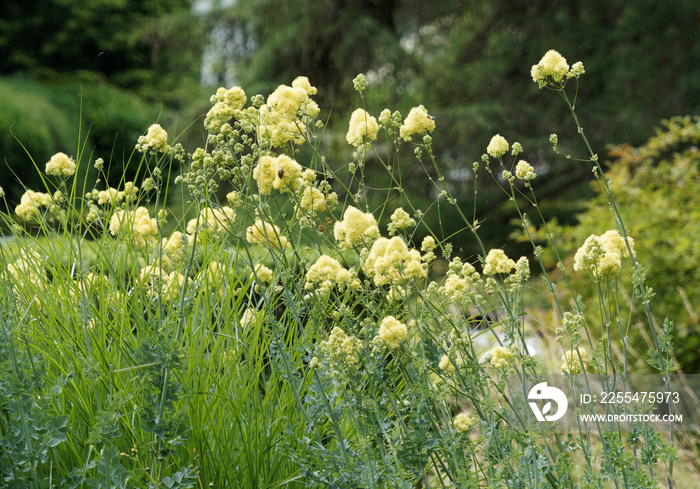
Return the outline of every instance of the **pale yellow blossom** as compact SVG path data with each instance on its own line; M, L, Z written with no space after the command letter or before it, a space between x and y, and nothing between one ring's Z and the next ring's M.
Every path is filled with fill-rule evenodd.
M562 373L575 375L582 373L587 366L589 362L587 350L581 346L578 350L569 350L565 351L561 358L563 363L562 362L561 369ZM579 360L579 353L581 358Z
M496 346L491 349L490 355L490 362L495 368L500 369L507 369L513 362L514 353L511 350L502 346Z
M323 293L328 291L337 284L346 284L350 282L352 278L352 274L346 269L335 259L326 255L321 255L317 261L307 270L305 288L308 289L316 289Z
M561 82L565 76L569 71L569 66L563 56L555 50L549 50L542 58L538 64L532 66L531 73L533 81L538 83L541 88L546 85L549 78L555 82Z
M273 278L273 271L268 267L263 264L257 264L254 268L255 271L254 276L260 281L268 284L272 282Z
M376 240L362 266L368 277L372 278L377 286L389 285L398 285L407 280L419 280L425 278L427 273L423 267L420 252L414 249L409 250L402 238L397 236L390 239L382 237Z
M168 146L167 140L168 138L167 132L158 124L152 124L149 128L146 135L146 141L148 146L154 149L163 151L167 150Z
M287 238L282 235L280 230L276 225L265 222L258 218L255 223L247 228L246 235L246 240L252 244L260 244L264 246L269 246L275 249L284 249L289 245Z
M483 272L484 275L493 275L503 273L510 273L516 266L515 262L511 259L509 259L501 249L491 249L487 255Z
M344 213L342 221L337 221L334 226L334 236L341 249L348 249L357 245L368 245L379 237L379 230L375 217L370 213L364 213L352 206L349 206Z
M216 94L212 96L210 100L213 105L205 117L204 126L211 134L218 134L222 126L232 119L244 106L247 100L245 93L241 88L236 86L228 90L222 87L218 88Z
M199 217L189 220L186 229L188 234L193 235L197 231L201 233L207 232L220 233L229 227L235 218L235 212L229 206L225 206L218 208L204 207L200 212Z
M133 211L121 210L115 212L110 220L109 227L110 233L114 236L119 235L126 235L133 238L134 244L138 247L145 247L158 233L158 227L156 218L151 218L148 210L144 207L139 207Z
M473 426L477 424L477 420L475 416L462 412L456 416L453 420L453 425L457 431L462 432L466 432Z
M406 325L402 323L392 316L387 316L381 321L377 336L392 349L395 349L399 347L400 343L406 339L408 335L408 330Z
M76 166L75 162L64 153L59 152L52 156L49 162L47 162L45 170L47 175L56 176L63 178L67 178L75 174Z
M391 221L388 226L388 230L390 234L395 234L399 230L407 229L416 225L415 221L401 206L394 211L390 217Z
M47 193L36 192L28 189L21 197L20 204L15 209L16 215L21 219L28 222L38 219L43 207L44 208L48 209L53 203L51 195Z
M420 105L411 109L400 128L400 136L406 141L410 139L414 134L423 135L429 132L432 133L435 128L435 119L428 115L427 111L423 105Z
M487 148L487 154L494 158L498 158L502 156L507 153L509 149L509 145L506 139L499 134L495 134L497 135L493 136Z
M372 141L376 140L379 127L376 118L368 114L364 109L358 108L352 113L349 124L349 128L346 137L346 141L351 145L357 147L366 141Z
M525 160L520 160L516 166L516 177L519 179L528 181L533 179L537 176L535 172L533 167Z

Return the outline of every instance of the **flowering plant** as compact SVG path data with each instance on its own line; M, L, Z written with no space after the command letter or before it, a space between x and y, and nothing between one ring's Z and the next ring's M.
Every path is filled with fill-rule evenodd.
M510 419L518 414L507 375L538 381L549 361L529 348L536 324L526 302L531 262L540 265L562 328L556 331L559 373L606 373L627 367L608 348L614 332L608 327L604 338L592 338L574 293L566 306L542 266L540 246L516 260L499 249L485 250L478 236L479 220L467 218L443 177L432 151L431 134L440 128L421 104L405 116L385 108L375 119L361 95L370 86L361 74L353 81L363 103L350 117L346 140L354 151L352 164L333 168L320 153L323 124L310 80L302 76L265 97L248 98L241 87L217 90L203 124L208 132L207 145L189 154L189 169L174 180L187 192L187 213L168 225L168 172L174 159L184 160L184 149L156 124L137 143L146 176L119 189L91 189L78 197L70 158L56 157L45 171L61 178L59 194L28 192L14 213L20 221L36 221L49 240L28 240L20 252L4 251L6 283L2 290L2 332L9 346L1 351L20 381L34 357L22 340L30 337L48 374L30 396L16 383L0 391L5 399L23 398L24 402L9 405L13 434L36 412L31 400L50 391L62 399L50 402L47 428L36 422L21 440L22 462L11 477L36 484L56 465L64 487L128 482L136 487L251 487L288 485L327 487L591 487L609 481L620 487L652 487L661 459L672 477L673 448L647 427L628 440L620 432L598 437L586 432L552 433L524 432ZM400 146L413 148L416 162L433 170L426 176L439 194L436 205L453 205L481 247L481 256L470 262L454 255L448 241L426 223L425 215L401 189ZM648 311L650 294L610 189L606 188L620 228L590 237L576 255L575 271L588 274L601 292L601 307L616 299L608 285L629 260L635 269L637 295ZM538 214L535 167L520 157L522 145L495 134L473 171L488 172L518 207L526 233L530 223L521 208L530 207ZM532 70L533 81L562 95L578 123L565 86L585 73L580 62L570 69L562 55L550 50ZM385 167L392 182L379 208L370 208L366 197L373 189L363 176L366 165ZM671 371L666 328L658 332L649 312L649 327L656 336L656 366L664 373ZM398 150L383 154L374 143L382 137ZM47 446L37 442L51 426L57 434ZM607 325L619 320L618 310L608 310ZM584 160L602 172L593 151ZM377 216L392 215L385 230ZM438 263L445 263L445 273L434 276Z

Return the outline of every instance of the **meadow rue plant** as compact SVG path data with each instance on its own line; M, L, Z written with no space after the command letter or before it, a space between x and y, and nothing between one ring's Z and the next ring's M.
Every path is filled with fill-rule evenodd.
M524 385L546 382L546 373L562 373L578 393L584 385L576 375L628 374L626 316L617 283L627 259L634 277L634 293L624 299L647 313L651 341L650 366L666 375L673 371L670 322L657 328L650 307L652 295L618 207L566 93L566 82L585 73L580 62L569 67L562 55L550 50L532 70L533 81L560 94L571 112L611 208L618 228L588 237L573 258L574 268L596 292L598 303L586 304L567 281L559 289L542 259L542 247L533 237L532 217L541 219L533 165L520 158L523 146L494 135L474 172L486 171L520 214L532 255L509 258L502 249L486 250L479 237L479 217L465 217L431 148L435 122L421 104L406 115L385 108L375 120L361 98L370 87L362 74L353 80L363 105L351 114L345 139L354 149L352 166L337 168L321 154L323 128L314 85L305 76L249 100L241 87L217 89L205 118L206 145L191 152L175 184L184 197L172 206L166 171L184 156L183 148L169 144L166 130L154 123L137 142L138 174L117 187L81 188L81 182L68 182L71 159L60 157L45 172L63 179L57 186L25 191L18 206L1 217L16 236L12 243L0 242L0 334L0 366L6 374L0 381L0 468L9 487L336 487L340 488L433 487L655 487L673 479L674 437L663 438L649 424L597 435L587 426L552 431L524 426L529 410L518 404L515 379ZM415 157L438 195L434 207L450 206L481 251L478 257L459 256L402 187L399 168ZM387 187L365 179L365 156L372 154L372 164L387 170ZM373 150L382 131L390 151ZM563 256L556 273L567 276ZM583 313L599 307L597 318Z

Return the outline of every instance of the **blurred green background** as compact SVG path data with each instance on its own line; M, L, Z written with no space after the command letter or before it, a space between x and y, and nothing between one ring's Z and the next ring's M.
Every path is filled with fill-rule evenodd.
M590 165L555 156L548 142L549 133L558 132L561 151L585 158L586 154L564 104L553 94L541 92L530 76L530 69L548 49L557 49L571 63L582 60L586 69L578 95L578 115L595 150L606 159L609 144L641 146L664 118L700 113L700 6L696 0L646 0L626 1L570 0L418 1L396 0L97 0L40 0L33 2L3 2L0 6L0 182L13 206L24 191L19 182L33 189L40 186L29 155L40 168L58 150L81 159L87 169L98 156L107 161L116 186L139 135L157 120L191 152L205 141L201 117L209 108L208 96L219 86L241 85L249 96L267 93L303 74L318 88L317 101L329 123L325 143L330 163L339 166L351 160L351 148L343 141L350 112L362 104L350 80L363 71L371 84L365 95L366 109L376 117L384 107L407 114L413 105L423 104L437 121L433 148L449 184L469 216L474 205L472 162L479 160L493 134L522 143L525 157L537 170L536 189L543 213L565 227L574 225L596 192L590 185ZM512 238L514 212L502 193L486 178L480 178L476 210L483 223L479 231L488 247L504 247L512 257L526 252L529 247ZM681 285L688 300L682 299L672 285L659 284L678 308L665 311L682 318L684 331L693 331L698 319L686 309L698 303L697 274L688 274ZM424 210L437 194L409 154L401 168L412 201ZM451 208L442 204L428 212L428 223L448 237L460 230ZM478 250L471 234L462 232L452 237L457 253L472 258ZM697 172L679 170L668 185L697 186ZM687 263L696 263L699 252L681 239L664 242L666 247L681 246ZM368 199L383 202L383 196L369 194ZM668 277L674 270L653 270ZM600 234L611 226L591 231Z

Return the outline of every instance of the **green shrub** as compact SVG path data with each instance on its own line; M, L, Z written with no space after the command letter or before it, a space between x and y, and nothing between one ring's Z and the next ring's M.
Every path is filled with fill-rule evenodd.
M41 84L22 78L2 78L0 83L0 180L10 201L18 201L23 191L16 183L19 179L28 188L37 188L42 183L31 161L32 157L40 167L57 151L66 151L76 147L77 133L79 126L78 111L72 114L56 103L53 91ZM22 146L30 150L31 158Z

